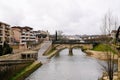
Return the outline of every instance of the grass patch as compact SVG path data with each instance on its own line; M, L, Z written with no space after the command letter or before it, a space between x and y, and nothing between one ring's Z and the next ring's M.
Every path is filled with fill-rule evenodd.
M114 48L110 45L106 44L99 44L95 46L92 50L97 51L103 51L108 52L117 53L115 49L112 49Z
M93 50L98 51L105 51L106 47L109 47L107 45L103 44L100 44L96 45L93 49Z
M55 51L55 48L53 48L46 54L48 55Z

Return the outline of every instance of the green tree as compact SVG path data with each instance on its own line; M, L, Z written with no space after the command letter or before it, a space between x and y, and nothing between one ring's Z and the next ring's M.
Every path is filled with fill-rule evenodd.
M1 47L2 51L2 55L9 54L11 54L13 52L13 48L11 48L7 42L4 42L2 49Z

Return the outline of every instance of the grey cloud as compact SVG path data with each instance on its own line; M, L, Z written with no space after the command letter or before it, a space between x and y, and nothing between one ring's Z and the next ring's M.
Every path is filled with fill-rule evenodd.
M118 16L118 18L120 17L119 14L120 14L119 7L120 7L119 3L120 1L118 0L0 0L0 12L1 10L0 17L0 21L4 21L10 24L11 25L16 25L25 26L25 25L33 27L35 30L39 29L51 31L49 32L54 34L55 30L62 30L64 33L69 34L100 34L100 26L102 18L106 12L110 9L111 9L114 15Z

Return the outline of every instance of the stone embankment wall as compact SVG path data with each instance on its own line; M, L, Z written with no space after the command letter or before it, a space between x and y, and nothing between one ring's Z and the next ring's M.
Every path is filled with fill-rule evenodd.
M21 62L23 61L16 62L18 63L14 62L16 63L12 62L0 62L0 79L3 80L9 80L10 78L11 77L21 70L22 69L31 64L32 62L33 64L33 60L29 61L26 62L26 61Z
M20 71L22 72L17 73L17 75L12 77L10 80L23 80L27 77L37 69L42 65L42 63L37 61L34 62L29 66L25 68L22 70Z

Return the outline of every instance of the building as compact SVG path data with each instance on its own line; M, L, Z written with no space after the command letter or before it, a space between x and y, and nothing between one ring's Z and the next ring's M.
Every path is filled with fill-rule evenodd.
M12 34L11 30L10 25L2 22L0 22L0 45L3 45L5 41L6 42L9 44L11 44L12 38Z
M45 40L49 40L49 32L47 31L37 30L39 31L33 31L36 36L37 40L38 41Z
M14 37L13 43L17 45L18 44L20 43L20 38L22 30L22 28L18 26L14 26L13 28L12 26L13 35L13 39Z
M115 36L117 32L117 30L112 30L110 36L111 38L115 39Z
M20 50L21 49L25 49L30 48L36 43L36 37L33 31L33 28L27 26L23 27L16 26L12 27L12 30L14 34L14 43L19 45Z

